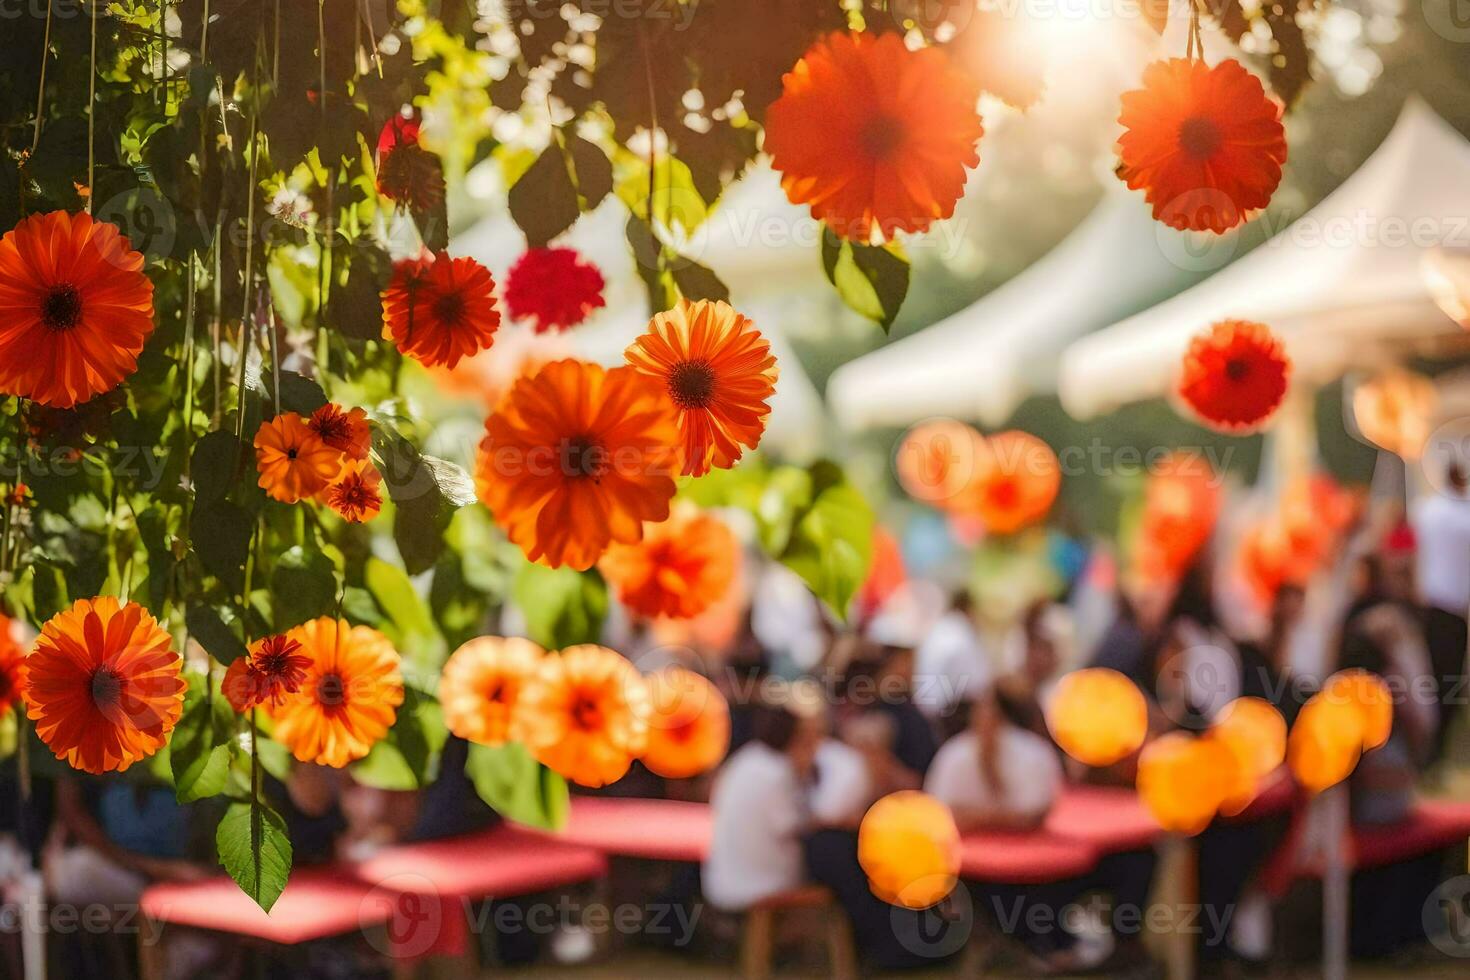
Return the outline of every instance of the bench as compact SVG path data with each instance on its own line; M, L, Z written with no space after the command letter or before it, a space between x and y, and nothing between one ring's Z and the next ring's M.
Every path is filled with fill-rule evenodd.
M552 840L507 826L461 837L390 847L359 863L339 863L296 869L270 914L264 913L227 875L192 883L158 883L144 890L141 909L150 922L191 927L283 946L362 931L377 949L401 965L427 956L478 957L466 914L468 903L490 898L510 898L605 879L607 858L596 851ZM162 948L140 945L140 971L145 980L162 975Z

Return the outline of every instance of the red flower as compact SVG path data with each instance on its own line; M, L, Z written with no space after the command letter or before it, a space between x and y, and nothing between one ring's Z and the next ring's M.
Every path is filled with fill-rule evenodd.
M554 329L565 330L580 324L595 310L604 307L604 278L596 266L586 261L573 248L533 248L522 255L509 270L505 291L506 309L513 320L533 319L538 333Z
M390 283L383 295L384 338L392 340L402 352L429 366L455 367L459 360L490 347L501 320L493 296L494 282L487 268L469 257L452 258L441 252L428 259L397 262Z
M1155 218L1176 229L1207 230L1220 234L1242 222L1250 212L1266 206L1280 181L1287 152L1280 105L1267 96L1259 80L1236 61L1227 60L1212 68L1197 60L1171 59L1150 64L1143 73L1143 89L1123 93L1119 122L1127 129L1118 142L1120 161L1118 175L1132 189L1144 188Z
M419 145L419 122L402 116L395 116L386 123L380 135L375 160L378 190L383 196L416 212L435 210L443 204L445 196L445 182L442 165L437 157Z
M290 636L276 635L262 639L251 645L246 656L240 657L231 663L221 684L221 691L234 709L241 714L257 705L268 704L276 708L283 703L286 695L298 692L312 664L311 658L302 653L302 644Z
M1287 388L1291 364L1280 342L1265 325L1248 321L1224 320L1194 338L1185 355L1178 391L1181 398L1206 425L1219 431L1238 434L1258 427L1268 419L1281 403Z

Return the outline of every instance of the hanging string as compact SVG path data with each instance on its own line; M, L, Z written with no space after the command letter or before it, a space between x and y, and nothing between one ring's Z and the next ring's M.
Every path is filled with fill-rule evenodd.
M89 216L93 213L94 193L95 151L95 111L97 64L96 53L99 10L94 0L90 18L90 50L88 100L88 146L86 212Z
M46 72L49 59L49 49L53 16L52 1L48 0L43 38L43 47L39 73L39 81L32 142L29 155L33 155L38 146L42 128L44 111L44 101L46 81Z
M1186 60L1204 60L1204 55L1199 8L1196 0L1191 0L1186 53Z

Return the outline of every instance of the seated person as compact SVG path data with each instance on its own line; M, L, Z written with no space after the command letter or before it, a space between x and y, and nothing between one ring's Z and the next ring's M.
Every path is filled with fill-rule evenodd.
M925 779L924 790L950 806L961 832L976 830L1029 830L1041 825L1061 788L1063 777L1061 761L1049 741L1023 727L1011 716L1012 702L993 692L988 692L969 706L970 729L953 737L940 748Z
M803 785L811 773L820 730L814 725L802 725L795 714L783 707L763 704L754 714L751 740L726 760L716 778L711 796L713 827L709 851L702 870L702 894L717 907L738 911L803 884L801 837L807 822Z
M904 789L918 789L937 749L937 739L928 720L913 703L910 684L914 654L911 648L866 644L847 667L842 684L842 699L835 717L841 740L864 755L876 784L875 797Z

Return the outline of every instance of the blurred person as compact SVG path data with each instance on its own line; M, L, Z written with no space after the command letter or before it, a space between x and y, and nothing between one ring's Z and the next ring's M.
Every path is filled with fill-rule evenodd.
M1072 645L1075 638L1071 617L1067 607L1044 599L1029 609L1023 623L1024 648L1018 666L997 680L996 688L1003 694L1017 725L1051 743L1044 710L1045 703L1065 664L1072 660Z
M918 708L931 718L940 717L960 701L978 697L992 681L994 668L975 621L972 598L965 590L957 590L952 597L948 610L940 616L917 644L913 671L914 701Z
M918 789L938 747L934 728L912 700L911 680L914 652L911 647L868 643L862 644L842 677L836 722L840 739L863 754L872 773L878 797L902 789Z
M767 898L795 888L805 880L801 839L809 824L805 786L812 773L821 728L801 722L795 713L783 706L761 704L754 713L751 740L728 758L716 777L711 797L713 826L709 851L702 869L702 893L715 906L730 910L742 910Z
M974 830L1028 830L1040 827L1061 789L1063 778L1062 764L1050 742L1028 730L1017 715L1017 705L1007 697L990 690L967 705L970 728L943 743L925 778L924 791L948 804L962 833Z
M1416 545L1415 569L1420 599L1424 607L1424 628L1432 670L1436 680L1443 730L1447 725L1454 701L1463 700L1467 638L1470 634L1465 617L1470 610L1470 481L1463 462L1452 458L1444 469L1445 488L1428 494L1414 503L1409 513ZM1443 748L1443 734L1436 737L1435 756Z

